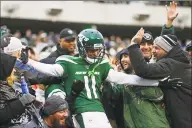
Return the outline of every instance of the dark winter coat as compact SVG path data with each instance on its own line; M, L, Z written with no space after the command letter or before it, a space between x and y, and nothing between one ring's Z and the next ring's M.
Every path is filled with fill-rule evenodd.
M64 49L60 47L59 42L57 45L57 50L51 53L47 58L40 60L40 62L48 64L55 64L56 59L60 56L63 55L69 55L69 51L68 53L67 49Z
M0 80L6 80L7 77L10 76L11 73L13 69L14 65L16 61L16 57L11 56L3 53L0 53Z
M3 124L8 124L12 121L10 120L17 117L17 115L20 115L25 112L25 108L17 97L17 96L13 88L10 87L6 81L1 81L0 79L0 127Z
M149 64L145 61L141 51L140 52L139 45L136 44L129 47L128 48L130 59L135 72L140 77L153 79L162 78L169 76L172 78L181 78L187 88L183 86L176 89L175 88L163 89L162 89L164 93L164 101L166 105L167 117L170 118L171 124L173 128L191 128L192 126L191 121L192 123L191 116L191 103L192 99L191 88L191 70L192 68L189 61L187 53L184 52L179 45L176 46L163 57L158 61L155 63Z
M19 99L20 95L21 94L16 93L16 92L11 86L10 87L6 81L1 81L0 79L0 128L40 128L39 123L36 119L41 116L37 115L39 114L35 114L31 111L38 110L35 108L31 108L29 105L28 107L24 106L23 105Z
M6 54L1 53L1 71L0 90L0 127L7 127L15 124L15 123L19 124L31 120L30 117L31 117L24 106L22 104L19 99L19 96L11 86L9 86L6 80L7 77L10 76L11 73L15 64L16 58L8 55ZM22 119L26 119L25 121Z

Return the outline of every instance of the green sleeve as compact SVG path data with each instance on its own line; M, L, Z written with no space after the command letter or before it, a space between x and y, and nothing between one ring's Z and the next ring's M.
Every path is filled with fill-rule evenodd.
M70 64L71 58L72 60L71 56L65 55L63 55L57 58L55 63L61 65L64 71L63 76L63 78L66 77L69 72L68 69L69 71Z
M65 61L60 60L55 62L57 63L55 64L60 64L62 67L64 71L64 75L69 73L68 72L67 68L68 70L67 66L68 68L68 63Z
M61 95L63 97L64 96L65 97L66 96L64 88L62 84L63 83L59 84L53 84L47 87L45 91L45 99L51 96L52 95Z
M170 34L174 35L175 33L175 29L173 25L171 27L167 28L166 25L163 25L161 33L161 35L165 35Z
M102 69L105 72L103 73L103 80L105 80L107 78L110 69L112 69L112 68L108 62L104 64L104 68ZM103 69L104 69L104 70Z
M161 89L162 88L156 87L137 87L135 88L136 94L136 95L140 97L140 98L144 100L148 100L156 102L161 102L163 99L163 93Z

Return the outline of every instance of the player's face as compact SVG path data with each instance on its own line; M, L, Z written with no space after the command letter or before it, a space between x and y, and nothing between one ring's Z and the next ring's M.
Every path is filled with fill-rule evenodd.
M57 112L52 115L51 116L52 123L52 127L57 128L61 128L66 125L65 121L68 116L68 109L63 109L65 110L59 111Z
M168 53L157 45L155 44L154 43L152 52L154 56L158 61L161 57L162 57Z
M125 54L123 54L121 60L122 65L124 70L128 69L131 65L131 64L130 60L129 55Z
M87 54L89 58L94 59L98 58L101 53L100 54L101 50L102 49L86 49Z
M69 50L67 51L71 53L75 51L75 39L67 39L67 40L63 38L59 39L59 41L61 48Z
M140 44L140 48L145 58L150 59L152 56L152 51L153 45L149 43L145 42L143 42Z

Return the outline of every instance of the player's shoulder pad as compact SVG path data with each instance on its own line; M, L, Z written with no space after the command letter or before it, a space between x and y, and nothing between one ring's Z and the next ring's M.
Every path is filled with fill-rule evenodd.
M63 56L59 56L56 60L55 62L61 61L65 61L70 63L77 64L74 60L74 57L73 56L65 55L61 55Z

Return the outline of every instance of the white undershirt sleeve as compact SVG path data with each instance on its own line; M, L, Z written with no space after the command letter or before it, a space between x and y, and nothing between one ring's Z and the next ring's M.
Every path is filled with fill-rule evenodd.
M125 84L139 86L158 86L159 83L158 80L145 79L136 75L127 74L120 72L115 71L112 69L111 68L106 79L107 81L118 84Z
M59 77L63 75L64 71L63 67L61 65L57 64L48 64L42 63L29 59L28 63L27 64L31 66L38 71L47 75Z

